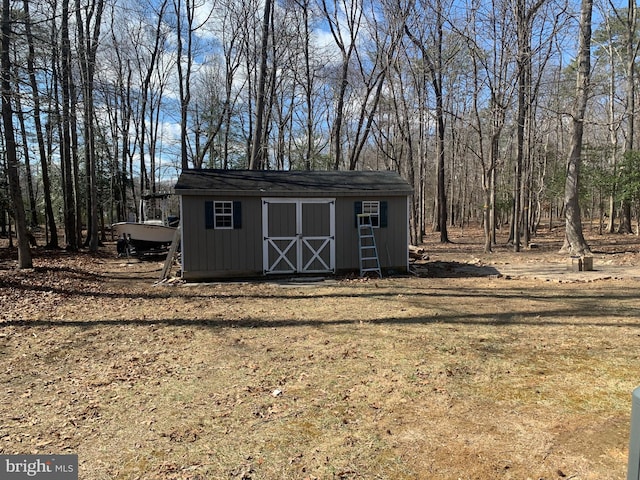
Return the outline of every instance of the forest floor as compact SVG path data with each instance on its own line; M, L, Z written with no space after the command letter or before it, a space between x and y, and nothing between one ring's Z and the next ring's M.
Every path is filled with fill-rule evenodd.
M595 258L593 272L570 272L567 257L557 253L562 243L562 229L539 233L532 248L516 253L502 243L493 254L484 254L479 230L450 230L451 244L438 244L436 233L426 236L424 247L429 258L416 267L421 274L378 279L332 278L307 283L271 280L190 284L174 281L156 285L163 262L117 259L113 242L96 254L34 249L34 269L15 271L15 252L0 238L0 454L78 454L82 480L131 479L583 479L626 479L631 393L640 383L640 303L640 238L633 236L586 234Z

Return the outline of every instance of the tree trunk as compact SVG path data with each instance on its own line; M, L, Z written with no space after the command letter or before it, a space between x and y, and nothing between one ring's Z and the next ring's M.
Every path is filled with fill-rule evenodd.
M396 86L394 82L389 82L392 95L395 117L399 127L399 133L402 143L402 151L406 150L405 161L407 172L407 180L414 189L417 186L414 162L415 164L414 144L411 127L410 114L410 109L407 103L407 98L403 81L401 77L397 84L398 93L395 92ZM410 210L409 219L410 245L419 245L421 242L420 227L421 223L419 214L420 210L420 200L419 195L414 194L409 205ZM400 73L400 68L397 61L394 61L395 71Z
M130 143L129 136L125 133L130 131L132 113L131 100L131 82L132 70L128 65L127 83L119 86L123 100L124 112L122 113L121 126L122 137L121 142L121 168L118 181L120 196L119 200L120 204L117 217L118 221L127 221L127 188L130 182L132 185L134 181L128 182L129 177L127 173L127 164L130 157Z
M313 97L314 79L311 67L310 58L311 37L309 17L309 6L307 1L299 3L302 10L304 21L303 45L304 53L304 75L305 75L303 88L305 93L306 113L306 141L304 158L305 170L311 170L314 145L314 140L313 136L314 128L314 124L313 120L314 110Z
M264 136L264 115L266 99L265 97L266 87L268 50L269 40L269 28L271 16L272 4L272 0L265 0L262 30L262 40L260 54L260 69L259 71L255 123L252 148L249 169L263 169L264 150L266 147L263 140Z
M191 96L190 83L191 85L191 73L193 61L192 51L193 45L193 23L195 7L187 0L185 4L187 23L186 29L187 41L186 55L185 57L183 48L182 15L181 1L177 0L174 4L177 22L176 34L178 59L177 64L179 87L181 120L180 124L181 134L181 163L182 169L188 169L188 112ZM186 58L186 69L183 69L183 65L182 58Z
M628 200L622 200L621 205L619 218L620 222L618 228L617 233L626 234L632 233L631 222L632 215L631 210L631 202Z
M5 141L5 151L10 193L12 201L16 226L18 249L18 269L32 268L32 257L27 232L26 219L19 176L17 150L13 124L11 77L12 68L10 55L11 37L11 1L3 0L1 28L2 39L1 44L0 73L1 77L2 99L1 103L4 135Z
M447 227L447 203L445 173L445 135L444 100L442 71L443 67L443 43L444 39L443 30L442 6L440 0L437 1L437 17L436 28L437 38L436 47L437 57L434 65L432 62L432 83L436 99L437 140L438 162L437 171L438 219L440 235L440 242L445 243L449 242Z
M70 127L70 113L71 95L70 91L71 57L68 22L69 12L69 0L62 0L61 47L61 69L62 109L60 130L62 143L61 148L61 158L63 178L64 216L66 248L73 251L79 248L76 221L76 212L72 162Z
M446 158L445 151L445 128L442 75L442 66L443 33L441 9L438 9L438 14L436 38L436 58L432 59L425 45L405 26L405 31L414 45L420 49L431 77L431 83L436 99L436 114L437 134L436 147L438 160L436 168L437 180L436 207L437 215L435 219L436 230L440 232L440 243L449 243L447 225L448 213L445 174L445 162Z
M514 177L514 205L512 221L513 238L512 239L514 251L519 252L521 248L522 192L522 175L524 151L524 143L525 121L527 113L527 104L526 100L528 88L527 79L527 65L530 61L528 45L528 40L529 32L525 10L525 4L524 0L517 0L516 5L517 35L518 50L517 61L518 88L517 129L517 150Z
M445 124L444 119L443 96L442 92L439 88L436 92L436 106L437 128L438 133L437 140L437 153L438 157L437 170L437 185L438 207L438 228L440 232L440 242L445 243L449 242L447 228L447 203L445 173ZM441 85L441 78L438 84ZM433 83L435 88L436 82Z
M163 0L159 8L155 31L154 44L149 58L147 70L142 85L140 116L140 136L139 140L140 158L140 193L150 190L151 186L146 165L146 152L145 147L147 140L147 108L149 109L151 118L153 114L153 104L150 100L152 84L152 78L161 52L162 28L165 21L165 13L167 8L168 0ZM138 221L143 221L146 219L138 217ZM151 176L155 176L155 172L151 171Z
M635 113L635 61L637 54L636 47L634 46L636 17L636 9L634 0L629 0L627 12L625 39L626 43L626 77L625 85L626 103L627 133L625 137L625 154L632 151L634 147ZM619 223L618 233L632 233L632 222L631 201L628 199L623 199L621 208L620 225Z
M360 27L363 14L363 9L360 1L354 1L349 4L349 9L341 10L337 2L334 2L334 7L330 12L326 0L322 0L322 9L334 39L341 55L341 72L338 81L338 91L336 97L335 115L331 129L330 140L330 160L334 169L338 170L343 161L342 146L342 130L344 121L346 93L349 83L349 66L356 47L356 40ZM345 40L342 35L342 27L345 17L349 38Z
M45 144L41 119L40 98L39 90L35 72L35 50L31 28L31 23L29 9L29 0L24 0L23 5L25 16L25 32L28 45L27 67L32 94L33 106L34 127L38 145L44 193L46 226L49 233L48 246L52 248L58 248L58 243L57 228L52 204L51 187L51 181L49 175L49 167Z
M331 131L331 155L334 169L338 170L342 160L342 129L345 94L348 84L348 59L343 57L342 71L336 109L336 113Z
M583 132L585 112L589 93L590 75L591 20L592 16L593 0L582 0L580 27L579 52L579 64L577 73L576 98L572 120L572 132L565 187L565 223L566 227L565 240L561 252L573 255L584 255L590 253L590 249L583 236L579 198L579 187Z
M22 105L20 99L19 85L16 84L16 89L17 97L15 102L16 104L16 113L20 126L20 131L22 139L22 149L24 158L25 170L25 174L27 185L27 194L29 201L29 205L30 221L28 222L30 227L34 227L38 226L37 208L33 182L33 178L31 166L31 157L29 148L29 144L25 122L24 114L22 110Z
M99 37L104 1L100 0L93 2L85 8L86 18L82 19L82 9L78 0L75 5L79 47L80 65L84 103L83 119L84 125L84 149L87 175L87 209L88 243L90 251L94 252L98 250L99 242L99 221L97 173L97 161L96 156L94 118L95 114L93 105L95 61L97 45ZM91 21L95 14L93 31L90 36Z
M491 191L489 185L490 180L485 172L483 176L483 193L484 197L483 212L483 220L484 242L484 253L492 253L491 222L491 210L490 206L491 202Z
M616 64L614 57L613 47L612 45L607 48L610 62L609 66L610 72L608 90L608 109L609 135L611 150L610 163L612 167L613 178L615 179L617 175L618 143L618 130L619 124L616 120ZM614 180L611 186L611 191L609 197L608 223L605 231L610 234L614 232L615 210L615 205L616 181Z
M491 187L490 200L490 220L491 228L490 226L491 239L492 245L496 245L497 241L497 223L496 200L496 170L495 165L491 173Z
M78 133L78 121L77 106L80 103L78 99L77 92L73 77L70 76L69 80L70 96L71 94L69 123L71 139L71 155L73 174L73 179L75 202L75 216L76 222L75 229L77 238L76 242L78 246L82 245L83 237L83 222L81 200L82 200L80 176L79 147L80 143Z

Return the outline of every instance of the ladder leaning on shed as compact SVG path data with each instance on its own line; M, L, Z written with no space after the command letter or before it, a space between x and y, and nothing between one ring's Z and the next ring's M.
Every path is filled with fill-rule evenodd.
M373 227L370 214L357 214L359 245L359 258L360 276L362 277L371 272L376 272L381 279L382 275L376 244Z

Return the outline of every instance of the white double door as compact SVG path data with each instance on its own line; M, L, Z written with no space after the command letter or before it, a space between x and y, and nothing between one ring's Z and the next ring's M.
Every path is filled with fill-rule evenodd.
M263 263L265 273L275 274L290 273L320 273L335 272L335 199L309 199L263 198L262 205L263 235Z

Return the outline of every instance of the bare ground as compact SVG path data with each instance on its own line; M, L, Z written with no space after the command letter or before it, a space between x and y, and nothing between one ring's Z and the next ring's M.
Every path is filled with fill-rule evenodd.
M189 285L177 282L155 285L162 263L117 260L113 243L96 255L36 249L34 270L15 271L12 251L0 245L0 453L78 453L81 479L534 479L624 479L626 470L631 392L639 383L639 242L636 236L591 236L595 272L569 273L566 258L557 253L562 239L559 231L538 235L535 247L516 254L503 245L493 254L483 254L478 231L451 231L452 244L441 245L430 235L424 245L430 258L417 267L421 275L370 280L339 278L303 283L284 281L229 282Z

